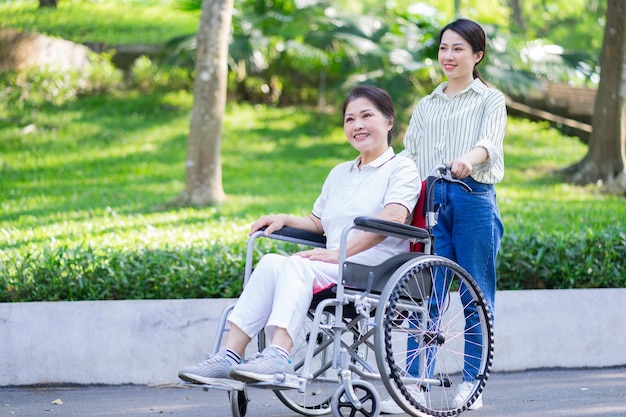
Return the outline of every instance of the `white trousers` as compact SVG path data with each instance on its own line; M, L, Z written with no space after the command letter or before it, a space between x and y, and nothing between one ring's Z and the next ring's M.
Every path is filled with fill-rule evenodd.
M314 290L325 288L337 282L338 274L338 265L319 261L313 261L294 255L289 257L277 254L270 253L263 256L255 268L249 280L229 317L229 321L233 323L251 338L255 337L264 327L268 337L272 341L276 327L285 328L294 342L295 342L304 322L312 297Z

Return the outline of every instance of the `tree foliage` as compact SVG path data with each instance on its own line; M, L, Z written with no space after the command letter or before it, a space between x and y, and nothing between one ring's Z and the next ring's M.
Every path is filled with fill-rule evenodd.
M451 1L432 0L414 4L407 0L383 3L371 1L358 2L318 0L304 2L292 0L269 1L263 0L236 0L233 18L233 29L229 49L230 84L229 92L235 99L279 104L302 103L317 104L321 109L327 103L337 103L354 83L365 82L375 83L390 90L400 109L411 108L416 99L428 92L440 79L436 66L435 39L439 29L452 18ZM518 18L525 22L523 32L509 23L511 9L496 1L482 2L466 0L459 2L461 14L479 21L486 27L490 39L489 52L483 67L491 82L506 91L517 92L531 89L539 78L583 84L597 82L597 59L601 40L596 28L603 23L604 9L602 2L557 0L547 5L538 0L522 1ZM172 48L179 52L188 51L186 60L192 61L195 44L194 33L183 39L172 40ZM200 0L180 0L175 4L186 10L199 10ZM564 32L562 27L567 24L568 31Z
M338 104L348 89L359 83L373 83L390 91L398 108L406 112L398 117L401 131L415 100L431 91L441 79L436 67L436 39L441 26L446 23L434 8L401 4L369 4L367 13L350 11L351 3L320 0L301 2L294 0L238 0L233 16L233 29L229 46L228 64L231 70L229 91L232 97L249 101L279 104L303 103L316 104L322 111L328 102ZM603 7L597 3L558 1L544 7L531 7L534 1L510 3L510 30L505 29L501 20L483 23L488 33L490 49L483 67L490 81L506 92L518 93L530 89L540 79L564 82L593 83L598 71L597 59L593 50L568 49L552 45L556 38L578 49L581 45L569 39L570 33L563 33L562 26L574 27L573 33L585 33L594 18L598 24ZM182 50L192 54L199 45L194 34L172 42L180 60ZM185 0L178 3L181 8L192 10L201 3L197 0ZM581 8L588 12L582 17L575 15ZM470 11L469 1L459 3ZM587 22L580 27L573 22Z

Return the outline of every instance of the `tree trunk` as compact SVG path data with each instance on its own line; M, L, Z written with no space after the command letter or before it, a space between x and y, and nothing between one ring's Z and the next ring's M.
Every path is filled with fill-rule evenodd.
M509 6L511 10L511 16L510 14L511 23L511 27L516 28L515 32L525 34L526 32L526 28L525 21L523 15L522 9L521 0L509 0Z
M56 0L39 0L39 8L48 7L56 8L57 6L58 1Z
M589 141L588 153L581 161L565 170L565 172L571 174L575 182L580 184L595 183L607 183L612 191L623 192L626 188L626 109L625 105L626 85L626 3L621 0L609 0L607 6L606 23L600 60L601 78L596 97L592 122L592 131Z
M222 185L221 156L221 134L222 120L226 104L227 62L230 30L233 7L233 0L203 0L200 26L198 31L195 67L194 102L191 115L186 164L186 189L170 204L179 205L206 206L218 205L226 198Z

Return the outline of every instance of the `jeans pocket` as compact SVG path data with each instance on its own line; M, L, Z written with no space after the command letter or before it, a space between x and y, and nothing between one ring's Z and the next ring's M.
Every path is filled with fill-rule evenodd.
M466 177L463 181L472 189L471 194L479 195L486 195L493 192L494 188L493 184L487 184L476 181L470 177ZM461 187L465 193L470 194L470 192L464 188Z

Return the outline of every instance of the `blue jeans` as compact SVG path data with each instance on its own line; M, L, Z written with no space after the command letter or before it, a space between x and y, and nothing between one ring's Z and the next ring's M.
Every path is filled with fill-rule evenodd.
M497 204L494 185L479 183L469 177L463 180L472 188L471 194L459 185L443 181L436 182L434 194L434 202L439 205L438 222L433 231L435 239L435 252L439 255L455 261L473 277L484 295L493 319L496 287L496 258L504 231ZM470 382L476 378L481 356L481 334L471 331L465 331L465 359L463 379ZM468 306L465 311L466 321L466 329L474 328L477 316L475 311L469 311L474 306ZM419 361L414 361L412 366L408 369L409 373L415 375ZM440 282L435 285L434 291L442 291L446 287L445 282ZM408 351L418 352L415 341L409 341ZM461 298L465 292L461 289ZM427 364L428 369L433 364Z
M451 259L456 262L468 272L475 280L482 291L493 315L496 287L496 259L504 231L496 200L496 193L493 185L476 182L470 177L462 180L472 188L472 193L468 192L459 185L441 181L436 184L434 196L435 204L439 204L439 210L438 225L434 228L435 244L435 250L438 255Z

